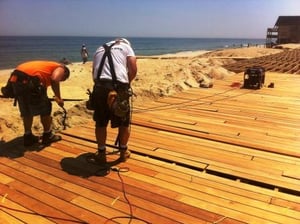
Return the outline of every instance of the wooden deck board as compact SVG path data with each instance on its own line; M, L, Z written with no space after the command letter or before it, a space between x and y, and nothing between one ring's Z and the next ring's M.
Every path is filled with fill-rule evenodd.
M43 149L37 148L23 149L19 140L0 145L0 223L128 223L130 219L130 203L134 217L142 219L146 222L133 219L130 223L185 223L217 223L230 224L253 223L300 223L300 154L299 150L300 122L300 113L299 87L290 90L289 86L299 82L299 77L290 75L269 77L267 73L267 81L276 79L278 83L274 89L247 90L229 87L231 83L242 79L238 76L230 77L226 80L219 81L210 89L200 89L196 88L134 108L129 146L132 153L131 159L121 164L113 163L118 157L114 144L117 133L117 129L109 129L107 140L108 151L113 154L107 156L110 163L120 168L120 172L104 169L100 165L86 163L87 156L96 151L96 145L93 122L65 130L61 133L63 140ZM118 216L124 216L127 218L110 220Z

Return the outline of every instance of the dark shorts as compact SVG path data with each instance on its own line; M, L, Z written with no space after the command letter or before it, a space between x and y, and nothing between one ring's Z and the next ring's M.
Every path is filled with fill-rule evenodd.
M93 116L93 118L96 123L96 127L107 127L109 120L111 123L111 127L114 128L122 126L123 127L128 127L130 123L130 109L127 115L123 118L114 115L111 111L108 106L107 100L109 92L113 90L113 87L112 82L108 81L104 81L106 82L99 82L94 85L95 108Z
M44 116L51 115L52 109L52 105L48 97L46 97L40 100L40 102L36 104L31 104L30 101L29 97L25 96L19 96L16 98L18 103L19 109L20 112L22 117L30 116L34 116L39 115Z
M15 74L18 75L18 79L20 79L16 82L12 83L14 92L19 108L22 117L31 116L41 115L42 116L50 115L52 111L52 105L47 95L47 92L45 87L41 86L40 85L38 89L31 88L28 83L29 82L24 83L24 80L28 81L26 75L26 74L14 71Z

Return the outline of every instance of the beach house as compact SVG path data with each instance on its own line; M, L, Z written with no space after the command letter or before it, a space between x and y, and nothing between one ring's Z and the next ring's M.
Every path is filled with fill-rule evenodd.
M266 43L267 47L271 47L275 44L297 43L300 43L300 16L279 16L273 28L268 28L267 31Z

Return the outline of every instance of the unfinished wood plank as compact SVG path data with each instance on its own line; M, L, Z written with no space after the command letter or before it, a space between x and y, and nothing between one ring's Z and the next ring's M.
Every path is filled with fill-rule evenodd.
M164 180L169 180L167 181L178 185L183 185L181 186L187 185L192 189L198 190L199 192L203 192L210 195L215 195L219 196L219 198L229 199L233 201L233 202L237 202L256 208L263 210L267 210L267 211L296 218L296 220L300 213L296 210L292 209L287 209L287 207L275 206L269 204L269 202L264 202L256 200L251 199L251 196L252 192L248 191L249 195L247 197L236 194L231 193L226 190L220 190L213 188L202 186L200 187L198 184L185 182L181 180L180 179L179 181L177 177L172 177L172 178L159 174L155 177L158 177L159 175L159 179Z
M19 220L13 216L5 212L5 208L3 208L0 212L0 222L3 223L9 223L20 224L24 224L24 222L20 220ZM17 206L15 205L15 204L11 206L13 207Z
M139 120L135 120L134 119L133 124L145 127L168 131L196 137L207 139L214 141L228 143L235 145L237 145L255 149L273 152L278 152L285 155L290 155L295 156L300 158L300 155L299 150L292 149L288 148L278 148L278 145L272 144L268 145L267 146L263 140L260 140L261 144L251 141L247 141L237 137L228 136L213 134L215 133L204 133L204 132L187 129L185 129L178 127L174 126L170 126L163 124L159 124L157 123L153 124L150 122Z
M70 185L66 183L65 185L64 183L64 187L67 189L75 189L77 188L74 188L75 186ZM102 201L103 203L103 195L101 199L99 197L99 201ZM86 194L87 196L91 194L89 192L87 195L87 192L85 192L85 196ZM113 199L108 200L111 201L113 201ZM78 189L82 189L83 188L78 188ZM103 184L102 180L101 183L102 184ZM111 186L111 184L108 185ZM92 197L95 198L95 196ZM36 175L38 175L37 173ZM31 163L32 165L32 162ZM185 218L186 220L186 217Z
M226 175L235 177L236 179L239 178L244 179L245 182L252 182L258 184L264 185L269 188L274 190L277 186L280 190L284 192L293 191L296 193L294 194L299 194L299 182L292 179L285 178L283 177L279 179L278 177L278 179L274 176L273 178L269 178L264 176L260 176L254 175L248 172L240 172L243 170L236 170L233 166L230 170L228 167L222 166L222 167L215 165L210 165L206 168L207 172L214 173L218 173Z
M234 210L238 211L244 214L244 216L242 220L247 220L249 219L245 219L248 215L249 214L253 216L260 217L260 220L264 220L266 214L277 216L276 218L272 217L273 221L276 219L296 221L294 220L298 220L294 218L289 218L284 215L280 216L281 215L272 214L272 212L266 211L262 212L262 211L256 208L251 207L248 205L244 205L242 206L238 204L232 203L230 201L226 201L225 199L218 198L218 196L209 195L207 194L203 194L199 191L195 192L195 191L191 189L187 189L181 186L172 184L172 183L162 180L160 180L152 178L148 178L141 175L130 173L123 174L132 177L132 178L141 179L144 181L148 181L152 183L153 184L164 186L166 188L170 188L177 192L181 192L181 195L179 200L183 200L187 203L189 204L193 204L197 207L201 204L205 204L205 200L207 203L208 201L212 202L212 200L215 205L219 205L221 209L222 208L226 207L227 209L232 208L233 204L234 204L235 209ZM185 198L189 198L188 194L189 195L198 195L198 199L194 199L197 201L196 205L193 201L193 203L183 199ZM262 213L259 215L256 213L258 212ZM192 198L196 198L191 196L190 196ZM214 199L210 198L213 197Z
M2 173L0 173L0 183L5 184L7 184L15 180L9 176L5 175L2 171Z
M196 207L208 209L206 210L210 211L217 211L217 213L226 214L225 217L236 217L234 218L241 221L245 221L248 223L259 223L263 224L274 223L285 223L287 220L292 223L296 223L300 220L299 219L289 218L288 217L275 215L276 217L275 219L273 215L273 214L265 211L261 212L260 210L245 208L235 209L237 205L233 203L230 207L224 206L219 206L212 201L202 201L198 199L193 197L183 196L181 199L182 202L190 204L194 204ZM225 204L230 204L231 202L230 201ZM239 211L242 210L245 209L244 212Z
M0 186L0 194L8 194L7 199L15 202L16 203L24 205L25 208L31 211L27 213L26 210L23 212L17 212L12 210L12 214L16 216L21 220L23 220L28 223L33 223L31 222L40 223L63 223L67 221L72 222L78 222L81 221L71 216L67 215L63 212L56 209L55 208L44 203L18 191L10 188L6 186ZM8 212L9 208L7 211Z
M287 177L295 179L300 180L300 171L299 166L295 167L297 166L294 167L289 169L284 170L283 175L285 177Z

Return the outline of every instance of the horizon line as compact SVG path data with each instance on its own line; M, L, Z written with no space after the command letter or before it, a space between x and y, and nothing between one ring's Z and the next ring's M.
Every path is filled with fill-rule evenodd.
M171 38L178 39L182 38L189 39L265 39L267 38L251 37L184 37L182 36L178 37L160 36L125 36L125 35L121 37L130 38ZM92 37L111 38L117 38L121 36L109 36L103 35L105 36L99 35L100 36L92 35L91 36L85 35L44 35L0 35L0 37Z

